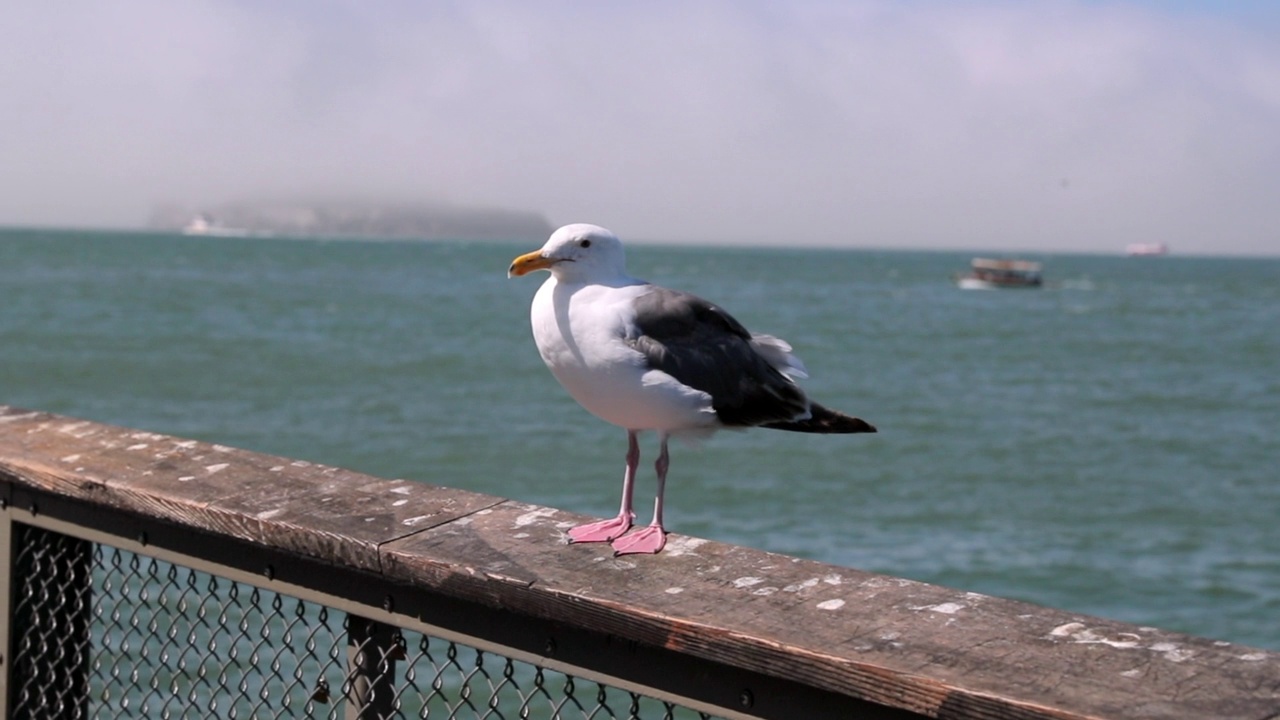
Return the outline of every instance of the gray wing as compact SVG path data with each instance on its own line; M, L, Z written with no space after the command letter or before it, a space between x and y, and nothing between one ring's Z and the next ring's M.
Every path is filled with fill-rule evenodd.
M684 384L710 394L718 418L725 426L753 426L794 421L809 416L809 402L801 389L775 368L751 346L751 333L724 310L694 295L655 286L634 301L636 336L626 338L630 346L643 354L650 368L665 372Z

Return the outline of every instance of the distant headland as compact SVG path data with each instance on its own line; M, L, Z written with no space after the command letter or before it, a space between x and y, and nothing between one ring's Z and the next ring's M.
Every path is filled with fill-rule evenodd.
M470 207L441 204L402 204L353 201L289 202L244 201L195 208L178 205L164 205L153 209L148 225L151 229L179 231L197 235L264 235L382 239L414 239L505 240L542 241L555 229L540 213L507 209Z

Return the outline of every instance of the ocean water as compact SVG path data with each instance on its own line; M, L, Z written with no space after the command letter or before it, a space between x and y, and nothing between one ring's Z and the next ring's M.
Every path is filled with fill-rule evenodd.
M816 399L876 423L877 435L824 437L768 431L726 432L696 446L673 445L666 521L674 531L1280 651L1280 260L1044 256L1050 288L1040 291L959 291L947 280L970 256L956 253L704 248L632 245L628 256L633 274L713 299L750 328L790 340L813 376L803 384ZM504 278L511 257L532 247L514 244L326 241L6 230L0 232L0 403L39 409L607 516L616 511L626 434L587 415L557 385L539 361L527 324L528 304L542 277ZM646 522L656 442L645 438L637 498Z

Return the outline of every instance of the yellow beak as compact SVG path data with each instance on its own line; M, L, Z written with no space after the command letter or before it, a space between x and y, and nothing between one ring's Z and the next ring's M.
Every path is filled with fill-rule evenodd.
M510 265L508 272L508 277L521 276L537 270L548 269L556 262L542 255L542 251L538 250L521 255L515 258Z

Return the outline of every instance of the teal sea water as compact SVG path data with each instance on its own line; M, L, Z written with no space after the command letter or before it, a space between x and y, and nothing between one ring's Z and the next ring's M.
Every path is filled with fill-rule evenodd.
M948 281L970 256L946 253L631 246L633 274L699 294L726 307L752 330L784 336L810 368L812 396L879 425L875 436L817 437L769 431L723 433L695 448L674 444L667 520L671 530L885 573L1274 649L1280 642L1280 260L1042 256L1051 288L1043 291L961 292ZM6 230L0 232L0 402L484 492L604 516L616 511L626 435L586 414L557 385L538 359L527 324L528 304L542 277L507 280L504 271L520 244L322 241ZM638 498L646 509L652 492L653 438L646 438Z

